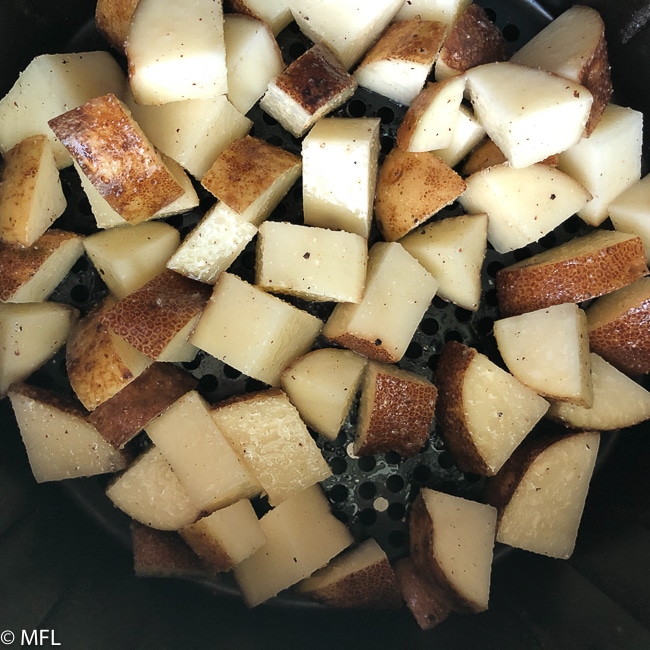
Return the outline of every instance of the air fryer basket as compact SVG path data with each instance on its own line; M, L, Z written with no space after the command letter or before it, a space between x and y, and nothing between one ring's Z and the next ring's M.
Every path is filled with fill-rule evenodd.
M647 508L642 497L648 484L644 461L648 448L642 429L603 437L603 446L574 557L566 563L498 547L489 612L475 616L456 616L428 634L419 630L407 610L376 615L365 612L340 612L309 604L289 593L253 611L245 610L227 576L202 585L174 580L135 580L130 562L128 519L111 506L103 493L106 478L91 478L38 486L33 483L9 404L0 402L0 420L7 430L0 443L0 630L49 629L64 647L113 648L236 647L240 648L295 647L429 647L462 648L477 643L497 648L606 647L650 647L650 585ZM477 496L482 480L459 471L434 430L424 451L405 462L393 453L356 459L348 453L354 422L353 412L335 442L315 438L334 474L322 484L336 515L350 527L357 540L373 535L393 559L409 552L405 516L409 503L422 485L469 497ZM537 244L503 257L489 250L484 267L482 305L475 314L435 298L400 365L430 377L444 342L458 339L498 357L491 331L497 311L493 277L500 267L573 237L587 228L575 217ZM54 13L49 2L15 2L0 9L0 32L6 39L0 47L5 56L0 83L3 95L33 54L49 51L81 51L105 46L92 27L93 2L71 1ZM647 100L633 92L640 84L630 72L630 58L645 54L646 41L637 16L643 16L641 1L619 3L615 9L599 6L610 28L609 43L618 101L644 111ZM546 3L481 0L514 50L571 3ZM210 401L264 386L200 352L185 368L200 378L199 390ZM382 155L391 149L404 108L362 88L336 115L348 117L380 116ZM107 291L87 258L82 258L51 298L74 305L85 314ZM91 233L93 218L75 173L69 169L61 175L69 205L58 226ZM248 115L255 121L252 134L298 153L301 145L256 106ZM31 379L35 382L68 390L63 353L58 355ZM278 37L287 62L299 56L309 44L293 24ZM272 215L273 219L301 221L301 199L299 182ZM170 220L185 236L214 199L204 193L198 210ZM252 281L254 249L249 246L231 270ZM332 306L298 303L323 319ZM442 217L460 212L456 205L445 210Z

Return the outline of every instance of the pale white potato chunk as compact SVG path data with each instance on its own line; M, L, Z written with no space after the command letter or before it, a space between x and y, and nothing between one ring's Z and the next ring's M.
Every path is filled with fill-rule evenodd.
M465 309L477 311L481 297L481 273L487 247L488 216L484 213L451 217L429 223L415 230L400 240L401 245L439 282L437 295Z
M273 388L243 395L232 400L213 406L211 412L213 419L238 454L245 460L251 472L259 482L268 498L270 505L275 506L308 487L331 476L331 471L296 408L281 389Z
M138 105L133 101L127 102L134 117L152 143L162 152L178 162L193 176L198 179L202 178L219 155L233 141L246 135L252 127L252 122L231 104L225 95L213 97L175 101L161 105L151 106Z
M212 98L228 91L222 3L211 0L195 0L189 4L180 4L172 0L140 0L132 18L125 46L128 62L130 86L136 101L141 104L161 104L183 100Z
M497 541L518 548L560 559L567 559L572 555L590 481L596 460L600 441L599 432L586 431L571 435L563 434L555 438L526 442L517 450L501 473L487 481L486 492L487 501L498 509Z
M630 108L609 104L602 114L597 126L588 138L584 138L572 147L559 154L559 169L576 179L591 195L591 200L577 213L585 222L593 226L599 226L608 216L608 205L619 195L637 182L641 176L641 153L643 138L643 113Z
M303 310L299 309L228 272L222 272L216 282L212 295L192 333L189 340L192 344L249 376L273 386L279 385L280 375L286 365L309 350L322 329L322 321Z
M500 353L509 371L520 381L539 394L553 400L569 402L587 407L594 403L586 313L574 303L564 303L519 315L499 319L494 322L494 333Z
M485 130L473 114L472 111L465 106L461 105L449 145L442 149L433 150L433 153L451 167L454 167L464 159L483 139L485 135Z
M354 72L354 76L360 86L371 90L400 104L408 106L422 89L433 66L444 38L445 26L439 22L423 20L406 20L391 24L363 59Z
M616 230L637 235L642 240L646 254L646 261L650 263L650 175L647 175L619 194L608 206L608 214Z
M448 26L452 26L464 9L471 4L471 0L404 0L394 20L402 20L419 19L440 21Z
M569 175L547 165L540 163L518 169L508 163L490 166L466 178L467 189L457 199L466 211L472 213L488 213L488 240L498 252L503 253L521 248L542 238L587 204L590 194Z
M318 0L290 0L289 5L294 18L303 33L315 43L324 43L334 52L347 70L351 69L379 37L394 17L402 4L403 0L373 0L372 4L364 0L335 0L325 3Z
M606 431L633 426L650 418L650 392L625 374L618 370L598 355L592 352L590 356L594 397L592 406L588 408L564 402L554 402L549 409L548 417L561 422L567 427Z
M224 202L220 201L207 211L201 220L187 236L179 247L168 259L166 267L190 278L209 284L214 284L222 271L226 270L257 233L257 228L239 214L228 207Z
M331 441L336 439L351 407L367 363L367 359L350 350L335 348L321 348L309 352L290 363L282 372L280 384L308 426Z
M260 486L210 415L210 407L196 391L189 391L146 425L145 430L152 441L165 457L187 491L192 503L201 510L209 512L259 494Z
M319 486L312 486L294 495L264 515L259 522L268 540L258 551L234 568L234 574L245 602L249 607L253 607L273 597L283 590L297 583L328 563L331 559L353 543L353 539L347 527L332 515L327 498Z
M289 0L276 0L272 3L267 0L230 0L230 3L235 11L244 14L249 15L263 21L269 25L274 35L277 35L294 20L289 6Z
M478 612L487 610L488 606L497 516L497 512L494 507L427 488L422 488L411 508L409 519L410 545L411 557L416 566L426 579L440 587L448 597L456 610Z
M82 477L115 472L125 468L127 464L126 456L103 439L95 427L87 421L84 411L76 406L74 401L52 391L23 384L14 384L8 394L34 477L38 483Z
M345 230L365 237L369 236L372 217L380 145L379 138L380 118L341 118L331 117L320 120L304 138L302 144L303 174L302 178L304 222L309 225Z
M592 95L587 89L580 85L542 70L506 62L498 62L479 66L466 71L467 89L476 115L490 137L499 147L513 166L519 168L528 166L541 161L549 156L569 149L581 140L592 104Z
M122 298L141 287L164 270L166 263L179 246L180 236L177 230L167 223L150 221L133 226L127 225L95 233L84 239L84 249L111 293L118 299Z
M396 133L396 141L398 146L407 151L421 152L438 150L450 147L456 129L456 125L460 115L461 103L465 89L465 78L462 74L445 81L427 84L412 101ZM465 112L465 116L469 116L469 112Z
M0 238L4 241L30 247L65 210L67 203L62 188L52 146L45 134L28 137L14 146L4 155L4 164L0 178Z
M232 504L220 509L179 530L179 534L210 569L217 572L228 571L252 554L266 542L266 537L249 499L242 499Z
M22 304L0 303L0 396L4 396L9 386L15 382L23 381L56 353L66 342L73 326L78 318L78 311L70 306L53 302L39 302Z
M307 300L359 303L364 293L368 255L366 238L354 233L285 222L266 221L260 225L258 234L255 281L257 285L270 292L294 295Z
M338 303L323 328L323 335L333 342L380 361L397 362L402 358L418 326L437 290L438 283L431 274L418 263L398 242L376 242L369 251L368 268L364 295L361 303Z
M284 64L279 47L269 26L263 22L252 17L239 14L225 14L224 19L224 35L226 51L228 89L227 98L242 114L246 114L261 97L266 90L269 82L283 70Z
M11 89L0 102L0 152L5 153L24 138L39 134L47 135L52 144L58 169L71 165L72 160L67 150L55 137L48 125L50 119L82 104L93 98L110 92L119 97L123 97L127 83L124 74L117 62L107 51L95 51L84 53L40 55L33 59L21 74Z
M136 521L157 530L176 530L192 523L201 516L201 510L194 505L187 491L160 450L153 445L144 452L120 475L109 484L106 491L107 496L117 507Z

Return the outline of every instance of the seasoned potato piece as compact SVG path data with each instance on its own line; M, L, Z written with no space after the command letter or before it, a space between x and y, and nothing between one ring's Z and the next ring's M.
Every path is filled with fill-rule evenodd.
M274 35L277 35L294 20L289 6L291 0L277 0L270 4L267 0L226 0L225 6L230 6L233 11L247 15L263 21L269 25Z
M97 0L95 15L95 25L97 29L118 52L125 53L125 45L130 25L137 5L139 0Z
M457 166L483 139L485 135L485 130L473 114L469 108L461 104L453 131L450 144L446 147L442 149L437 149L432 152L452 167Z
M440 21L449 27L453 25L457 20L462 11L471 3L471 0L409 0L404 2L395 16L395 20L402 20L419 19Z
M650 175L649 173L616 197L608 206L608 213L615 229L640 236L646 252L646 261L650 264Z

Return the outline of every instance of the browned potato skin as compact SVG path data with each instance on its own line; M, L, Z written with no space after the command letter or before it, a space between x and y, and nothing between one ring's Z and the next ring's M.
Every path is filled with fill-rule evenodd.
M107 39L111 46L121 53L125 53L125 43L127 38L132 17L138 4L139 0L97 0L95 16L95 24L98 31Z
M158 358L177 333L193 318L201 312L210 296L212 287L181 275L171 270L165 270L143 286L122 299L101 316L102 324L111 329L138 350L154 360Z
M613 92L607 46L605 35L605 28L603 23L602 36L593 55L579 76L578 81L592 93L593 99L591 110L585 129L585 135L589 136L597 126L604 111L611 99Z
M503 153L491 139L487 138L474 148L462 166L461 172L463 176L469 176L489 167L507 162L507 159ZM546 158L542 163L552 167L558 167L559 155L555 154Z
M31 280L50 256L62 246L75 242L80 246L79 257L83 252L82 237L74 233L56 229L48 229L35 243L28 247L0 242L0 301L6 302L11 300L18 290ZM69 269L60 277L61 281Z
M439 55L439 59L456 72L460 74L471 68L482 64L503 61L507 60L507 51L506 42L501 32L488 17L483 8L472 2L460 16L450 31L441 48Z
M180 536L197 554L211 571L218 573L231 570L237 564L229 553L222 547L220 543L199 527L193 526L189 526L179 531Z
M386 157L378 172L375 203L375 215L378 228L386 241L396 241L425 221L441 209L452 202L467 188L462 178L439 158L430 152L407 152L396 146Z
M114 94L110 93L51 119L48 123L58 138L68 150L83 172L115 211L129 223L134 224L147 220L183 194L183 189L174 178L155 149L148 140L126 106Z
M201 180L201 184L209 191L236 212L242 213L284 173L302 162L300 157L252 136L246 136L235 141L220 154L210 169Z
M88 419L98 430L104 439L116 448L121 448L144 428L150 421L187 392L196 388L198 381L189 373L174 365L163 363L154 363L139 376L125 386L114 396L98 406L90 415Z

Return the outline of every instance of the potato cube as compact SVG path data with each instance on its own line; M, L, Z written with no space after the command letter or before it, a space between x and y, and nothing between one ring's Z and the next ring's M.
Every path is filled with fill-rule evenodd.
M397 242L378 242L370 248L365 292L362 301L356 304L338 303L323 328L323 335L334 343L353 350L370 358L388 362L397 362L402 358L418 326L437 290L438 282Z
M303 174L303 208L305 224L348 231L367 238L370 233L380 145L379 138L380 122L379 118L325 118L320 120L304 138L302 144Z
M266 221L259 227L255 283L269 292L295 295L306 300L359 303L364 292L367 262L367 242L365 238L353 233L284 222Z
M439 21L448 26L452 26L457 20L462 11L470 4L471 0L410 0L404 1L395 18L396 21L416 19L432 20Z
M47 135L52 145L58 169L72 165L71 156L62 143L58 141L47 124L49 120L94 98L109 93L122 97L126 86L126 79L118 63L107 51L96 51L76 54L46 54L35 57L24 70L11 89L0 102L0 151L4 154L16 144L27 137L39 134Z
M608 214L616 230L637 235L642 240L646 254L646 261L650 263L650 173L619 194L608 206Z
M294 20L289 6L290 0L277 0L271 4L266 0L228 0L228 4L232 7L232 10L242 14L250 16L262 21L269 25L275 37Z
M154 419L148 423L145 429L148 435L167 460L197 508L209 512L236 502L241 499L256 496L260 491L260 486L210 415L209 406L196 391L189 391Z
M67 204L62 188L51 144L46 135L37 135L25 139L17 144L5 154L4 165L0 179L0 239L6 242L29 246L39 238L65 210Z
M316 44L285 68L283 72L269 82L266 92L260 100L260 107L279 122L288 131L297 138L301 137L320 119L350 99L357 88L357 83L325 45Z
M125 45L131 21L139 0L97 0L95 12L95 26L100 33L104 36L111 46L124 55L125 49Z
M245 460L252 473L261 485L271 505L275 506L308 487L331 476L331 471L295 407L282 390L273 388L263 391L245 394L212 407L211 414L216 424L233 447Z
M320 332L323 324L321 320L277 297L271 295L228 272L222 272L215 285L213 293L190 338L192 344L249 376L273 386L279 385L281 371L291 361L309 350Z
M309 576L350 545L354 541L346 526L333 516L326 498L320 486L313 486L294 495L264 515L259 521L267 540L259 550L234 568L234 574L245 602L249 607L253 607L273 597L283 590Z
M218 572L229 571L265 544L266 537L255 512L249 500L243 499L220 509L180 530L180 535L211 570Z
M485 131L473 114L466 106L461 105L453 131L450 144L446 148L434 150L433 153L451 167L455 167L459 163L481 142L485 135Z

